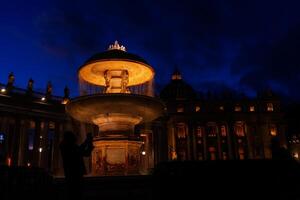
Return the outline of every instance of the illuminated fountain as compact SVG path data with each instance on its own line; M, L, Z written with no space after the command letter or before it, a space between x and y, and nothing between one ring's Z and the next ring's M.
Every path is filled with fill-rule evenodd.
M164 104L153 96L153 91L152 84L154 76L154 69L144 60L139 56L126 52L125 46L120 46L117 41L112 45L110 45L107 51L94 55L79 68L78 73L80 84L80 96L71 100L66 106L67 113L77 120L83 122L96 124L99 128L99 137L95 138L94 143L95 147L92 154L92 175L115 175L138 174L139 168L141 149L142 143L136 135L134 131L135 125L146 122L150 122L163 114L164 110Z

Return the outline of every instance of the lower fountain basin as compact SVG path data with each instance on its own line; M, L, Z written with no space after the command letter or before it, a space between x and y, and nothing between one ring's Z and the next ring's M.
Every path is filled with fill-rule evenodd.
M108 94L98 94L83 96L78 97L73 99L68 103L66 105L66 112L70 115L77 120L89 123L97 124L97 121L99 121L99 115L102 119L105 116L113 116L116 112L119 116L123 116L118 118L118 123L122 122L122 117L125 117L124 120L126 121L126 115L136 119L140 118L140 120L133 120L132 122L135 124L139 122L149 122L163 115L165 111L165 106L163 102L156 98L142 95L117 93L115 94L110 93ZM100 120L102 124L103 121Z

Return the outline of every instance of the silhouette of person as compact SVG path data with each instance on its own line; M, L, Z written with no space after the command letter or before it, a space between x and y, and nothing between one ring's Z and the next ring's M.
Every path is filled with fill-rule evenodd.
M280 141L278 137L273 137L271 141L272 157L273 160L293 160L293 158L289 151L285 148L280 145Z
M83 175L86 174L86 169L84 163L84 157L89 157L94 147L92 142L93 138L91 133L88 133L84 142L80 146L76 142L76 137L74 133L70 131L66 131L64 134L64 137L60 145L60 149L62 157L65 178L67 189L67 194L69 199L82 199Z

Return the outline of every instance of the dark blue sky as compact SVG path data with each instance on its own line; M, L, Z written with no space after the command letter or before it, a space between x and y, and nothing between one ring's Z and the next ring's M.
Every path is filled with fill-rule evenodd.
M17 86L26 87L28 79L32 77L35 81L34 89L44 91L47 81L52 81L55 95L63 95L63 89L66 84L71 88L71 96L77 95L77 68L88 58L93 54L107 49L108 45L117 40L126 47L129 52L137 54L146 59L156 70L156 85L160 88L169 82L171 74L176 64L182 73L184 79L197 90L209 90L231 89L245 92L250 95L259 89L271 87L276 91L288 96L300 98L299 90L300 82L300 1L284 0L253 0L249 1L233 0L221 1L214 0L186 1L147 1L143 0L127 1L74 0L70 1L63 0L25 1L2 0L0 8L0 82L6 82L9 72L14 72Z

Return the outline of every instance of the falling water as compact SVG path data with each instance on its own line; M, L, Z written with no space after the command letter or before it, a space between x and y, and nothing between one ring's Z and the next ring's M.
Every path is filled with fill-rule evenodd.
M96 94L103 93L104 91L104 87L102 86L95 85L91 84L84 80L79 76L79 90L80 96Z
M79 76L78 78L79 84L79 92L80 96L105 93L104 92L106 87L102 86L94 85L84 80ZM129 86L128 88L131 94L136 94L149 96L153 97L154 95L154 81L152 78L151 80L139 85L133 86Z

